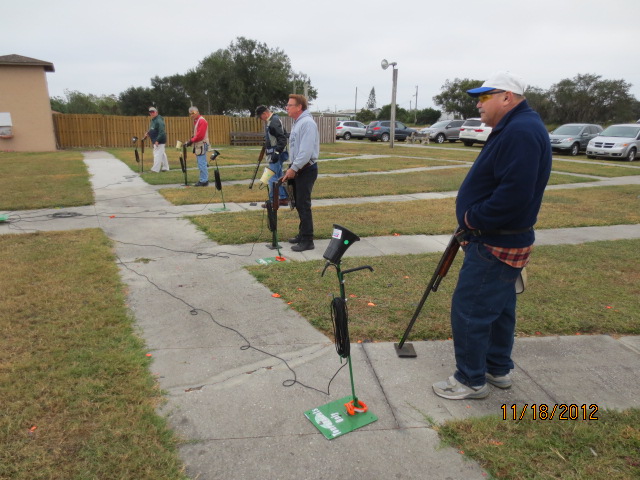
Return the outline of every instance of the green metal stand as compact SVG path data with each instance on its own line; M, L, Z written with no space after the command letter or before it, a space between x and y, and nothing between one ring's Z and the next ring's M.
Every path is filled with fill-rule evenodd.
M280 179L272 188L275 201L273 203L270 199L271 195L268 187L268 196L266 202L269 228L272 233L272 239L271 243L266 245L266 247L272 250L277 250L279 256L259 259L258 258L257 263L264 264L274 263L278 261L287 261L282 255L280 249L282 248L278 240L278 222L277 218L279 206L277 196L281 183Z
M304 412L305 415L328 440L332 439L374 422L378 419L373 413L369 412L367 406L356 396L351 357L350 353L346 358L348 363L351 387L351 395ZM336 263L327 262L323 271L322 276L328 267L333 265L336 269L340 285L340 296L346 302L346 297L344 285L344 275L356 271L364 269L374 270L369 266L363 266L343 271L340 267L340 262ZM348 405L355 407L355 411L349 412Z
M215 181L215 188L220 191L223 205L223 207L213 208L208 209L214 212L231 211L226 206L224 199L224 196L222 188L221 179L218 166L216 158L221 154L216 150L214 150L212 156L211 154L210 160L213 160L215 163L214 177Z

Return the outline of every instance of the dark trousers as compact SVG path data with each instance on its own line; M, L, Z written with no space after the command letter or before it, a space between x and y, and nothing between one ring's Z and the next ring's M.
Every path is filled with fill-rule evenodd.
M313 240L314 233L311 206L311 195L313 187L318 175L318 170L317 163L298 172L295 178L295 183L296 209L300 218L299 229L299 234L302 240Z

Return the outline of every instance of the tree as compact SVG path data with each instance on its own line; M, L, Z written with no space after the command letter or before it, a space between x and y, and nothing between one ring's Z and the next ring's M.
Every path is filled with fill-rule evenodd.
M356 120L357 120L361 122L367 124L376 119L376 114L370 110L366 109L362 109L361 111L356 114Z
M226 49L221 49L206 57L197 67L185 76L185 89L192 101L210 107L211 113L244 113L248 111L253 117L256 106L263 104L271 107L282 108L286 105L289 93L295 91L302 93L306 83L309 101L317 97L317 91L311 85L310 79L304 74L293 72L288 56L281 49L271 49L265 44L240 36Z
M527 101L531 107L533 109L539 114L543 122L547 124L554 123L555 107L550 97L548 92L537 87L531 86L526 89L525 94Z
M119 95L120 108L123 115L133 116L142 115L146 112L149 106L153 105L153 94L151 88L139 87L130 87Z
M434 123L438 121L442 114L440 110L429 108L427 108L422 110L418 110L416 114L416 121L418 125L425 125L425 124L429 125Z
M556 123L579 122L604 124L631 121L634 117L633 111L635 98L629 92L632 85L623 80L602 80L601 76L593 74L579 74L571 79L564 79L556 84L552 85L548 92L548 96L553 104L553 114L551 120Z
M365 106L365 109L370 110L374 110L376 107L376 102L375 87L372 87L371 91L370 92L369 97Z
M108 96L98 96L90 94L85 94L78 91L64 90L65 97L54 97L50 99L51 108L56 111L69 114L100 114L115 115L120 114L120 110L118 100L114 95Z
M467 79L460 79L456 78L453 82L447 79L445 83L442 87L442 93L433 97L433 100L436 105L442 107L444 111L465 118L474 117L478 115L476 104L478 102L467 94L467 90L479 87L483 82L479 80Z
M157 76L151 79L151 83L152 105L156 107L162 115L173 116L182 116L186 115L191 104L185 88L185 80L183 75L175 75L161 78Z
M413 115L407 110L403 108L396 105L396 120L404 123L408 123L413 121ZM379 112L377 116L377 120L390 120L391 116L391 104L387 104L382 107Z

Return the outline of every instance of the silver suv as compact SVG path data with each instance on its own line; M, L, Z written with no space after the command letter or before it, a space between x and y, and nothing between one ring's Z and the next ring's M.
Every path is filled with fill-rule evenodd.
M336 138L342 138L346 140L353 138L363 139L365 136L366 126L362 123L358 121L338 121L336 124Z
M640 148L640 125L636 124L619 124L609 126L589 142L586 150L587 158L594 158L599 157L617 159L625 159L629 161L634 161Z
M429 135L429 139L437 143L442 144L446 140L452 143L459 139L460 132L460 128L464 122L464 120L446 120L444 121L440 121L427 128L420 130L420 133L427 134Z
M603 129L600 125L592 124L587 124L574 123L563 125L549 133L550 137L551 146L554 151L568 151L573 156L578 155L580 151L585 151L590 140L598 135Z

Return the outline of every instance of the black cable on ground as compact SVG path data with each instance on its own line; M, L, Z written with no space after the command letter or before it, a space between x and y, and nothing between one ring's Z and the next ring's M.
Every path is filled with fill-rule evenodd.
M195 307L176 295L162 288L155 283L146 275L138 272L127 265L118 257L120 264L128 270L137 275L145 279L158 290L170 296L188 307L191 315L198 315L202 313L206 314L215 325L233 332L241 338L244 343L240 348L242 350L252 349L263 354L271 357L283 363L293 375L293 378L285 380L281 383L285 387L290 387L296 384L308 389L313 390L326 395L330 395L330 385L340 371L347 363L342 364L337 370L331 378L328 383L326 391L307 385L297 380L297 373L284 358L253 346L249 340L239 331L233 328L218 322L209 311Z
M244 343L240 348L242 350L252 349L263 354L271 357L283 363L293 375L293 378L285 380L281 383L285 387L290 387L297 384L305 388L330 396L330 385L338 374L347 363L342 364L336 371L328 382L326 391L307 385L297 380L297 373L284 358L253 346L246 336L237 330L221 323L216 320L211 312L196 307L190 304L183 299L156 284L146 275L138 272L129 266L116 254L115 255L118 261L122 266L131 272L143 278L158 290L168 295L178 301L187 306L191 315L197 315L201 312L207 315L215 325L233 332L241 338ZM186 253L193 253L202 258L208 254L200 254L196 252L183 252ZM261 229L261 233L264 229L264 214ZM219 254L211 254L209 258L221 255ZM153 245L155 247L170 250L164 247ZM99 215L96 215L100 224ZM127 243L114 240L120 243ZM177 250L172 251L183 253Z

